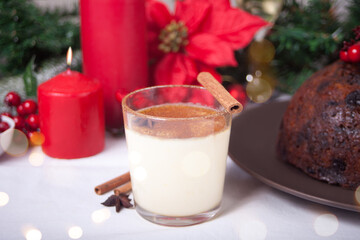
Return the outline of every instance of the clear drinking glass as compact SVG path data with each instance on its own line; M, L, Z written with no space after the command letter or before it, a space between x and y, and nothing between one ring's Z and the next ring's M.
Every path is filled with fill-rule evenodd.
M128 149L133 196L137 212L146 219L155 223L170 226L182 226L191 225L209 220L218 212L222 198L225 174L231 123L231 115L221 105L205 88L197 86L156 86L135 91L126 96L122 102L126 140Z

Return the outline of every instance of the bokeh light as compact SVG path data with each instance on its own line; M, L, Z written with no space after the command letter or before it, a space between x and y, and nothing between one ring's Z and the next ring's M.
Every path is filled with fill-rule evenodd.
M43 144L45 140L45 139L44 135L40 132L33 132L29 135L30 137L29 136L30 140L30 143L35 146L39 146Z
M43 165L45 157L45 154L42 152L40 147L36 148L34 148L30 154L28 160L31 165L36 167L39 166Z
M356 203L360 205L360 187L359 185L355 191L355 197Z
M239 230L239 238L242 240L262 240L266 239L267 233L267 229L266 225L262 221L253 219L255 220L246 221L244 224L242 224Z
M272 90L277 86L278 82L274 74L271 70L272 69L263 69L262 72L263 73L261 77L261 79L265 80L270 86L271 86Z
M25 236L26 240L41 240L42 238L42 233L37 229L33 228L26 231Z
M109 209L105 208L97 210L96 210L92 213L91 217L94 223L101 223L109 219L111 215L111 213Z
M0 207L7 205L9 201L9 196L8 194L4 192L0 192Z
M0 144L3 150L8 154L12 156L20 156L26 153L27 150L29 145L29 142L25 134L21 131L16 129L12 129L11 131L5 131L1 136L0 140Z
M69 237L72 239L78 239L82 237L83 233L83 231L81 227L77 226L73 226L69 228L68 233Z
M253 76L251 74L247 74L249 75L246 75L246 81L249 82L253 81Z
M250 44L249 51L249 56L251 60L256 62L259 63L270 63L273 59L275 55L275 48L273 44L268 40L266 39L261 40L263 41L255 41Z
M283 5L283 1L281 0L256 0L251 1L247 0L235 0L235 3L236 1L238 7L243 9L249 12L250 13L258 16L269 22L274 23L277 18L281 10Z
M253 102L258 103L262 103L268 101L271 96L273 92L273 88L272 87L267 81L260 77L254 77L246 86L246 92L248 96Z
M328 213L324 213L326 214L322 214L316 218L313 225L314 227L315 232L320 236L327 237L332 235L335 234L338 229L339 223L337 218L334 214Z
M263 11L269 15L274 16L276 16L279 12L281 9L282 5L282 1L278 1L269 0L265 1L262 1L262 5ZM269 19L265 19L268 20L269 22Z

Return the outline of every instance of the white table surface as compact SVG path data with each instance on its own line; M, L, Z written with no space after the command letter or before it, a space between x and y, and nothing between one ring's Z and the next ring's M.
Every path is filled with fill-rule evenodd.
M104 151L92 157L74 160L59 160L44 155L39 147L32 147L23 157L11 157L5 154L0 157L0 192L5 193L9 196L9 202L5 205L0 207L0 240L24 239L28 229L36 229L41 232L42 239L71 239L68 232L71 227L76 226L80 227L82 231L81 239L325 239L360 239L360 217L359 213L338 209L310 202L279 191L265 185L245 172L232 162L230 157L227 161L227 171L222 208L217 217L210 221L194 226L177 228L160 226L149 222L140 217L134 209L124 209L117 213L114 208L105 208L101 204L111 193L100 196L94 193L94 186L126 172L128 168L126 143L124 137L114 137L107 135ZM44 161L41 166L32 166L28 159L34 153ZM105 213L108 218L100 222L94 222L93 216L100 212ZM326 218L324 214L331 214L332 218ZM325 237L320 235L330 235Z

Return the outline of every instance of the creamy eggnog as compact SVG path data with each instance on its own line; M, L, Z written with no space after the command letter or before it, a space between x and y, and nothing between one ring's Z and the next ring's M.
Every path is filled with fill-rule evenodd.
M224 117L213 109L191 105L175 104L167 104L140 110L139 113L156 117L167 118L162 122L161 120L153 122L149 121L132 122L130 127L125 125L125 131L129 155L131 179L134 198L136 204L147 211L161 215L178 217L194 215L218 208L222 197L230 131L229 123Z

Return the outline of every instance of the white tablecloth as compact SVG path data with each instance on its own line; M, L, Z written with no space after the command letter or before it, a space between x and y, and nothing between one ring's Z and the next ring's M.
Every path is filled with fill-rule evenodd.
M117 214L114 208L105 208L101 204L111 193L101 196L94 194L94 186L126 172L128 168L126 143L124 137L117 137L107 136L105 150L93 157L74 160L64 160L54 159L43 154L40 148L36 147L30 148L27 154L21 157L0 156L0 193L9 197L8 203L4 205L4 199L0 200L0 220L0 240L25 239L26 234L30 235L29 230L34 229L41 233L42 239L66 239L77 238L69 233L73 226L78 226L80 239L264 239L323 239L327 235L327 239L360 239L360 217L359 213L338 209L310 202L279 191L265 185L242 170L229 159L227 163L227 172L222 207L218 216L212 220L195 226L174 228L161 226L149 222L140 217L134 209L124 209ZM38 166L31 165L28 158L43 158L43 163Z

